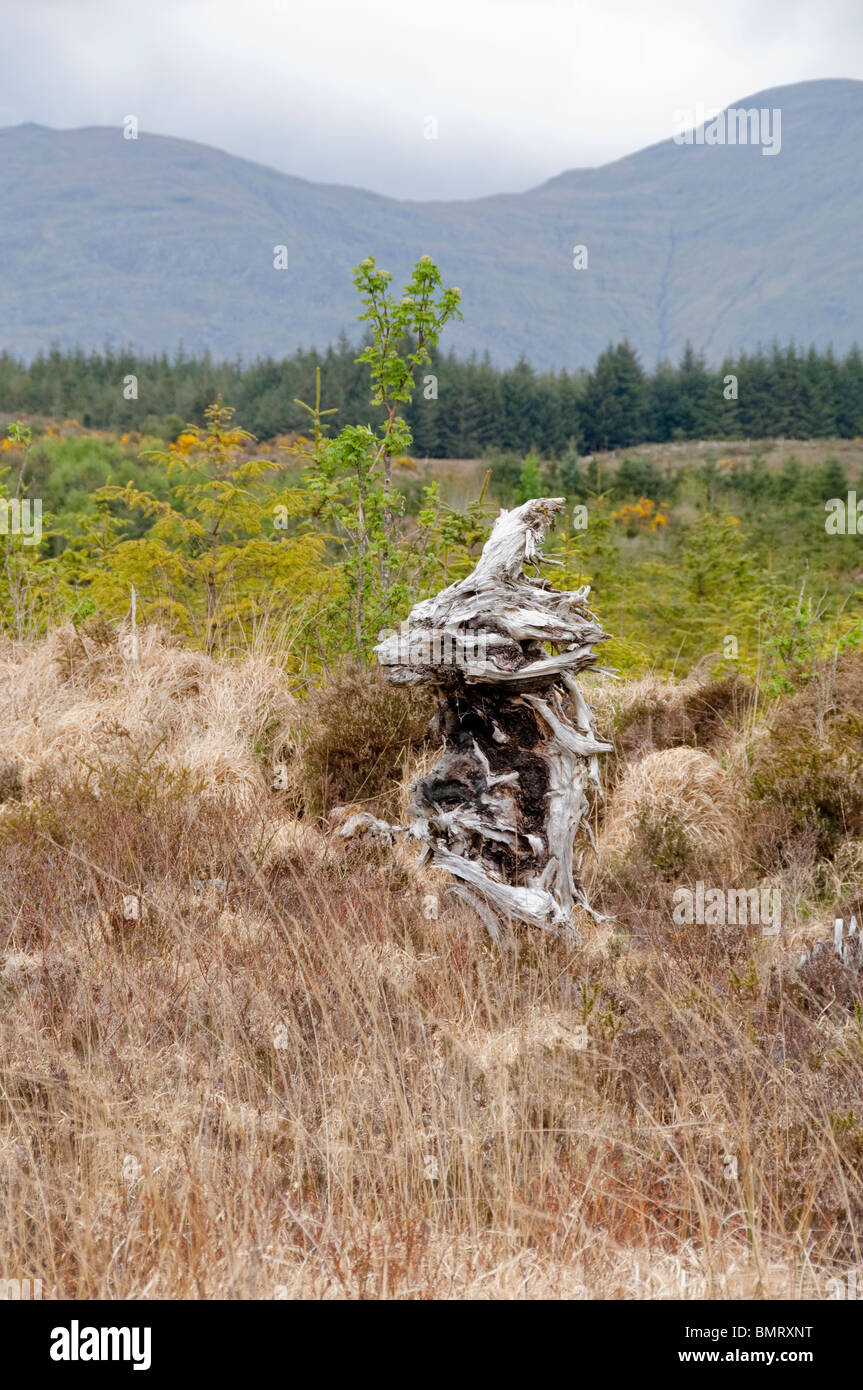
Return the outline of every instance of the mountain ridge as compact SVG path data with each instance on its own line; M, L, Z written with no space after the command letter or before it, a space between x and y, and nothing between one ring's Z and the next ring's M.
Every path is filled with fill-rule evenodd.
M208 349L215 357L277 356L355 335L357 304L350 269L370 253L401 282L419 254L431 254L464 295L465 324L448 329L445 344L463 354L488 349L495 365L508 366L524 355L536 368L588 367L609 341L629 338L649 368L690 341L711 361L776 339L844 351L862 337L863 285L859 226L863 225L863 177L857 152L863 139L863 81L835 78L764 89L730 104L735 108L780 107L782 150L768 159L757 146L684 145L665 140L595 168L566 170L529 190L463 200L403 201L349 185L312 182L195 142L141 132L138 141L124 140L121 129L93 126L63 132L32 123L0 129L0 347L26 359L55 343L64 348L128 345L141 352ZM288 246L288 270L272 268L276 245ZM588 269L573 269L574 246L588 248Z

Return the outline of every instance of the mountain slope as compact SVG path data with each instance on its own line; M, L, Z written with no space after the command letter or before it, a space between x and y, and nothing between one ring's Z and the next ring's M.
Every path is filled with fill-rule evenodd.
M134 142L112 128L57 131L31 125L0 130L0 346L27 357L57 341L63 347L129 344L139 350L209 349L216 356L281 354L355 333L356 298L349 271L369 252L400 279L424 251L439 261L445 280L462 288L466 322L447 331L446 343L461 353L489 350L495 363L507 366L523 354L538 367L590 365L608 341L628 336L649 367L690 340L711 359L776 338L843 350L863 337L863 284L860 229L863 224L863 82L830 80L777 88L735 102L736 107L782 108L781 152L768 158L758 146L656 145L601 168L570 171L529 192L464 202L404 203L352 188L309 183L200 145L144 133ZM589 270L574 271L571 252L577 243L588 247ZM273 269L273 247L288 246L289 269Z

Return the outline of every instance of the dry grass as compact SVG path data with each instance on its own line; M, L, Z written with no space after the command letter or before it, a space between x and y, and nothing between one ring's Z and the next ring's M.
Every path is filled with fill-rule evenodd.
M61 781L85 784L97 795L119 775L154 781L168 774L186 781L202 797L241 805L264 790L270 780L269 765L290 754L298 710L274 665L251 657L237 670L170 642L156 627L141 630L139 663L126 661L110 631L89 635L68 625L57 630L45 643L6 650L0 668L0 738L9 758L14 758L25 790L38 795Z
M685 871L721 878L734 877L741 868L744 833L741 799L733 783L717 761L707 753L688 747L676 747L650 753L626 767L612 794L599 845L600 863L623 863L638 855L644 856L657 874L667 878L678 877Z
M591 1298L824 1296L826 1278L861 1263L863 1042L859 981L832 964L805 975L795 969L785 943L737 928L670 930L667 919L651 919L639 939L589 933L576 951L532 933L515 933L501 950L400 851L340 841L269 786L268 760L301 737L304 717L268 665L222 666L149 637L137 675L106 646L63 657L70 637L7 655L0 692L5 752L22 770L6 782L0 828L0 1263L5 1276L40 1278L61 1297ZM715 799L722 770L661 755L668 796L691 786ZM128 731L110 738L98 728L106 718Z

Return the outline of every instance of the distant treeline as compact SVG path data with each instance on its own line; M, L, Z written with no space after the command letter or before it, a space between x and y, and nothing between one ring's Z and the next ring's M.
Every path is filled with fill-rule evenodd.
M741 355L712 369L689 347L678 365L663 363L651 374L645 373L632 349L625 342L602 353L592 371L536 373L525 360L506 370L495 369L488 360L437 354L421 374L413 401L406 411L419 457L474 457L488 450L536 451L547 457L652 442L712 438L855 437L863 433L863 358L856 347L843 358L791 346ZM209 356L142 357L131 353L48 352L25 365L7 353L0 354L0 412L77 419L83 426L174 435L188 422L202 423L204 408L219 395L237 410L237 422L262 439L307 429L309 418L295 400L313 401L317 366L322 373L322 407L338 409L329 419L337 425L374 422L376 411L369 405L367 368L355 361L357 349L344 338L325 352L302 351L282 360L216 362Z

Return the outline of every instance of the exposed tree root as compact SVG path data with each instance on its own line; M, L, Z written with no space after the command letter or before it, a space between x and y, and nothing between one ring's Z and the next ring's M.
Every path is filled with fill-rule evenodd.
M587 826L591 787L598 787L597 755L611 749L596 736L590 711L573 677L596 661L592 647L606 637L586 605L589 588L561 592L541 578L524 575L524 565L542 562L541 543L565 503L561 498L533 500L500 515L472 574L413 608L401 631L383 640L375 650L388 680L398 684L432 683L440 702L435 721L444 749L436 768L412 787L409 828L435 864L448 870L459 883L459 895L471 902L493 934L496 919L511 919L573 937L573 904L590 911L573 857L576 833Z

